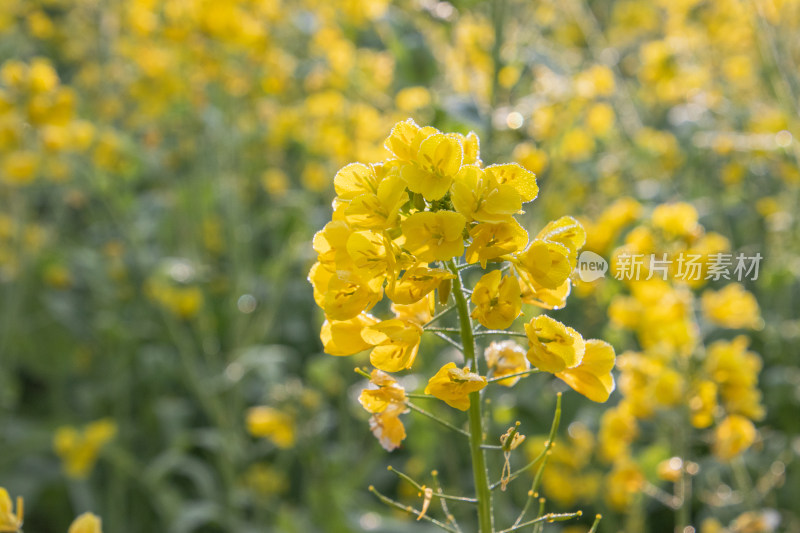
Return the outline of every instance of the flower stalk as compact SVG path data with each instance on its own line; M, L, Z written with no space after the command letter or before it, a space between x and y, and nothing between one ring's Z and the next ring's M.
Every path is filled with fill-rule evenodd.
M492 496L490 488L483 447L483 429L481 409L481 396L479 390L469 394L470 405L468 413L469 421L469 436L471 459L478 508L479 533L493 533ZM468 303L464 295L461 274L454 262L450 261L447 266L455 276L453 280L454 288L453 294L455 298L461 332L460 332L465 362L473 371L478 372L478 364L475 352L475 345Z

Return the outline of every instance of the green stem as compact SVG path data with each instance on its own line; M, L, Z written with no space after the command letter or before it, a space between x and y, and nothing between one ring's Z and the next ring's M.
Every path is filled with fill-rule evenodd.
M476 495L478 503L479 533L493 533L492 494L489 488L489 482L484 453L482 448L483 440L483 428L481 412L481 398L479 390L469 394L470 403L469 412L469 435L471 456ZM468 304L464 294L460 273L454 262L450 261L447 266L455 274L453 291L458 311L465 362L475 372L479 372L478 363L475 353L475 344Z

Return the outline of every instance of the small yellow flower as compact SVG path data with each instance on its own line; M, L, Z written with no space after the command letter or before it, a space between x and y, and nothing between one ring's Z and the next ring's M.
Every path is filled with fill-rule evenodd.
M451 273L441 270L433 269L423 266L416 266L406 270L400 278L392 285L388 285L386 289L387 296L395 303L409 305L421 300L427 295L437 288L443 280L450 279L454 277Z
M470 402L469 395L484 388L487 384L486 378L470 371L468 366L462 369L458 368L453 361L443 366L434 376L430 378L424 392L438 398L454 408L465 411L469 408Z
M497 223L482 223L476 225L468 231L473 240L467 248L465 257L468 263L480 263L482 268L486 268L487 261L509 254L517 252L525 248L528 243L528 234L514 219L510 221Z
M14 510L12 501L8 492L5 488L0 487L0 532L9 533L16 533L22 528L24 516L24 504L21 497L17 497L16 508L16 513Z
M377 230L389 229L395 226L400 209L408 200L408 196L403 180L396 173L386 177L379 183L375 192L368 192L355 196L344 209L344 216L346 221L355 227L362 227Z
M68 533L102 533L102 522L99 517L91 513L87 512L77 517L70 526Z
M499 183L482 169L476 165L465 165L456 176L451 188L451 199L456 210L469 220L491 223L507 222L512 220L513 215L521 211L522 201L520 193L510 184L503 184Z
M530 364L526 357L526 350L521 346L513 341L508 340L499 342L492 342L485 350L484 355L487 361L488 368L492 371L494 379L526 371L530 368ZM508 387L512 387L522 378L518 376L501 380L496 383Z
M392 451L400 446L401 442L406 438L406 432L403 424L398 417L409 410L402 404L392 403L384 410L375 414L371 417L369 422L372 433L379 441L382 447L388 451Z
M402 166L401 175L410 191L422 194L425 199L429 201L437 200L446 194L461 167L463 159L463 149L458 137L440 133L436 133L424 139L420 144L418 152L412 163Z
M417 355L421 339L422 329L418 324L397 319L389 319L365 328L361 333L363 339L375 347L370 354L370 361L372 365L381 370L388 372L395 372L406 369L411 368Z
M539 285L549 289L555 289L561 286L569 277L574 269L574 264L570 258L570 250L562 244L537 239L533 241L525 251L517 255L515 259L515 266Z
M364 328L377 324L379 320L370 315L365 313L361 313L355 317L344 321L326 320L323 324L320 335L325 352L331 355L340 356L345 356L352 355L367 349L373 346L362 338L361 333Z
M499 184L511 186L519 195L523 203L532 201L537 197L539 189L536 180L535 174L516 163L508 163L491 165L485 168L486 176L491 180Z
M750 447L753 443L757 435L757 430L751 421L743 416L734 414L727 417L716 427L714 434L714 439L712 450L715 456L724 462L732 459Z
M585 348L585 341L577 331L546 315L539 315L524 325L529 340L530 348L527 353L527 358L538 369L546 372L557 373L579 365L584 357Z
M491 329L504 329L510 326L521 313L521 289L516 276L510 275L503 277L501 271L495 270L482 276L474 288L471 300L475 307L471 316L477 320L485 327Z
M424 262L439 261L445 261L461 255L464 250L464 242L462 234L466 221L461 214L450 211L440 211L436 212L419 212L411 215L402 222L402 229L406 239L405 246L417 259Z
M747 328L758 329L764 324L760 316L758 303L753 294L745 290L740 283L732 283L717 291L705 291L702 296L702 307L704 315L714 324L727 328Z
M249 409L246 416L246 423L248 431L252 436L267 438L280 448L290 448L295 443L295 427L294 422L291 416L274 408L263 406L258 406Z
M369 412L374 414L382 412L392 404L403 404L406 398L405 389L390 375L380 370L376 369L372 371L370 379L370 388L362 390L359 399L359 403Z
M595 339L590 339L585 342L585 352L579 365L554 374L568 384L571 388L595 402L606 402L615 387L614 377L611 373L615 363L615 352L611 345L603 341Z

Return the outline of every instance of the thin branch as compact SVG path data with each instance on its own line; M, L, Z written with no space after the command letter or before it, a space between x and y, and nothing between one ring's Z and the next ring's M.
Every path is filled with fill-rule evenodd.
M391 466L386 468L397 475L402 479L414 486L418 491L424 491L425 488L406 474L398 470ZM477 503L477 499L444 494L435 494L435 496L446 500L459 501L469 503Z
M463 346L456 341L445 334L443 332L427 330L432 332L435 335L439 337L447 342L458 350L463 354Z
M578 511L573 513L550 513L529 521L514 526L496 533L510 533L514 531L517 531L527 526L542 522L558 522L570 520L582 516L582 511Z
M527 333L520 332L501 330L480 330L474 332L473 335L477 337L478 336L506 335L510 336L523 337L527 337Z
M405 402L405 405L422 415L427 417L446 427L463 435L469 437L469 432L457 427L429 412L422 409L415 405L410 402Z
M462 533L461 529L454 516L450 512L445 498L440 498L440 502L442 510L447 518L449 524L450 524L459 532L457 533ZM442 488L438 478L438 471L434 469L431 473L433 480L434 489L439 496L443 493Z
M435 315L426 323L422 327L424 329L441 318L445 316L457 308L453 305L446 308Z
M419 511L410 506L406 506L396 501L391 499L377 491L374 486L370 486L369 491L373 493L383 503L399 510L407 512L418 517L418 519L423 519L443 529L452 533L458 533L458 531L443 523L426 515L424 515Z
M561 408L561 393L558 393L556 409L549 436L545 447L539 455L523 467L514 471L509 475L508 480L509 482L528 470L534 466L547 456L548 451L552 448L553 441L559 425L560 424ZM501 481L493 483L490 487L492 490L501 485Z
M682 499L677 496L668 493L662 489L648 482L645 482L642 487L642 492L674 511L680 508L682 504Z
M460 333L460 329L456 328L451 328L447 327L441 328L428 327L423 329L425 330L423 331L437 333L435 332L446 333Z
M492 383L502 381L508 379L535 374L542 372L538 369L534 368L520 372L491 378L487 380L487 383Z
M591 528L588 533L596 533L597 530L599 526L599 524L602 518L602 515L598 514L597 514Z

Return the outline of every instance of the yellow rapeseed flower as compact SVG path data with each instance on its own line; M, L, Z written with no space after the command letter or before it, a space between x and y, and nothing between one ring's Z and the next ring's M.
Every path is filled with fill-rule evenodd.
M546 315L539 315L524 325L530 346L526 357L537 368L543 371L553 373L561 372L566 369L578 366L581 362L584 356L586 346L583 338L577 331Z
M434 376L430 378L424 392L430 394L442 400L452 407L464 411L468 410L470 403L469 394L482 389L488 384L486 378L470 371L468 367L458 368L453 361L443 366Z
M511 340L497 342L492 342L486 349L484 353L487 363L489 369L492 373L493 378L498 378L526 371L530 368L530 364L526 356L526 351L523 347ZM516 376L501 380L496 383L507 387L511 387L517 383L522 377Z
M418 212L411 215L402 222L403 233L406 238L405 246L419 261L445 261L461 255L464 250L464 242L462 234L466 221L461 214L450 211L439 211L435 212Z
M611 371L615 364L615 352L611 345L601 340L590 339L585 342L585 350L582 361L576 366L554 374L568 384L571 388L595 402L606 402L616 386Z
M501 270L494 270L482 276L475 286L470 300L475 306L471 316L488 329L504 329L510 326L521 313L521 291L518 279L513 275L502 276Z

